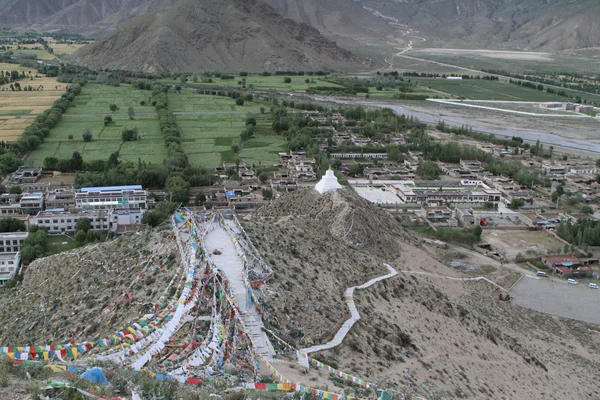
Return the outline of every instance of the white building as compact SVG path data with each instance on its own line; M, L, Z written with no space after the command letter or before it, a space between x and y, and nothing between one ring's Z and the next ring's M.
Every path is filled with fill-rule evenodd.
M20 262L20 254L17 252L13 253L6 253L0 254L0 287L4 286L5 282L13 278L18 271Z
M21 214L27 214L34 215L41 211L45 208L45 197L43 193L33 193L29 194L25 194L21 199L19 203L21 210Z
M387 159L388 157L387 153L333 153L332 152L331 157L338 159L347 159L364 158L383 159Z
M25 240L26 240L29 235L29 232L6 232L4 233L0 233L0 253L16 253L20 252Z
M142 189L142 185L133 185L131 186L95 187L87 188L82 188L80 192L76 193L75 198L76 207L91 210L116 209L147 209L147 191Z
M57 234L72 233L76 232L76 225L78 220L85 218L89 219L92 226L92 230L105 231L109 230L110 225L109 218L109 210L94 210L72 211L66 211L63 209L50 209L39 213L31 220L31 225L37 225L41 227L47 228L49 234Z
M77 230L76 225L78 220L86 218L90 220L92 226L92 230L101 231L116 231L119 226L137 225L142 224L143 214L145 210L139 209L119 209L97 210L78 210L66 211L63 209L51 209L39 213L32 219L31 224L37 225L48 229L48 234L58 234L73 233Z
M138 225L142 224L142 221L144 210L139 209L135 210L122 210L116 209L114 210L110 210L109 214L109 218L110 230L116 231L119 226L125 226Z

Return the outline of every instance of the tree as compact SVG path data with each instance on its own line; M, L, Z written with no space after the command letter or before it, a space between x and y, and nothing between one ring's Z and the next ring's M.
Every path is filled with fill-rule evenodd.
M0 219L0 232L5 233L5 232L9 232L26 231L26 228L24 222L20 220L15 218L10 217L8 218L4 218Z
M118 110L118 106L115 104L110 104L109 107L110 111L113 112L117 111Z
M73 171L80 171L84 169L84 162L82 157L80 153L75 151L72 155L71 163L71 167Z
M121 137L123 142L130 141L134 141L139 140L138 130L137 126L133 128L123 128L121 132Z
M593 215L594 213L594 212L593 208L588 205L582 205L579 210L582 214Z
M272 189L264 188L262 190L262 194L263 198L269 200L273 198L273 191Z
M292 83L292 79L289 77L285 77L283 81L284 81L284 83L288 84Z
M240 149L239 145L234 144L234 145L231 146L232 151L236 154L238 153Z
M86 218L80 218L76 223L76 230L78 231L82 231L87 233L87 231L92 229L92 224L90 219Z
M424 180L435 180L439 178L440 171L439 167L436 162L431 161L427 161L423 162L422 159L419 163L417 170L417 174Z
M195 206L198 206L206 201L206 195L202 193L198 193L195 198Z
M111 116L105 116L104 119L104 125L107 126L109 124L113 121Z
M260 110L261 114L264 114L265 112L266 111L264 107L260 107Z
M140 105L143 106L145 106L146 103L143 99L141 102L140 100Z
M89 142L93 140L93 135L90 129L88 128L86 128L86 129L82 135L84 142Z
M267 172L261 172L259 175L259 179L263 184L267 182L268 178L269 177Z
M525 201L521 199L515 199L511 200L509 208L513 210L516 210L525 205Z
M165 189L169 196L169 200L176 203L180 203L187 204L189 200L189 194L190 184L179 175L171 175L167 180Z
M135 114L134 108L130 106L128 109L128 115L131 121L132 119L133 121Z
M306 81L305 82L306 84L310 84L310 79L308 78L304 80Z
M237 98L235 102L237 106L243 106L244 104L244 99L242 98Z
M20 194L22 193L21 186L19 185L14 185L10 187L9 193L12 194Z
M108 164L107 162L109 168L115 168L119 165L119 161L118 159L119 153L117 152L113 152L109 157L108 162Z
M81 230L78 230L75 235L74 237L78 244L82 245L85 244L87 236L85 231Z
M257 123L256 118L255 118L252 116L248 116L246 119L246 120L245 124L248 125L256 126Z

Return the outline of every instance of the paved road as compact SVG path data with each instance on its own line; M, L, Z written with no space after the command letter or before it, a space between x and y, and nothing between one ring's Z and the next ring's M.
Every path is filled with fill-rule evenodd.
M517 283L511 292L512 302L523 307L550 314L574 319L592 323L600 324L600 307L598 307L600 300L600 290L590 289L585 282L580 282L577 286L573 285L569 285L562 281L556 282L548 279L526 276Z

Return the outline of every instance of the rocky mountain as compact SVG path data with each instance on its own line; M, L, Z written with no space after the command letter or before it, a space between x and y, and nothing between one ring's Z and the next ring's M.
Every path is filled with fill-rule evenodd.
M94 68L115 68L151 71L183 71L192 72L210 70L230 71L295 70L362 70L373 67L369 60L360 58L341 48L308 25L283 18L273 8L259 0L182 0L162 11L135 18L105 38L81 49L72 56L72 62Z
M594 0L406 0L400 1L378 0L357 0L358 4L390 17L396 18L398 23L406 25L437 45L443 45L461 47L483 47L561 50L600 46L600 3Z
M395 31L385 20L374 15L350 0L262 0L272 6L282 15L293 20L306 23L314 27L326 36L342 43L349 41L362 41L394 35Z
M123 23L135 17L165 8L176 2L178 0L75 0L0 0L0 7L3 11L0 15L0 27L22 27L33 28L41 31L62 30L96 36L101 36L115 29Z

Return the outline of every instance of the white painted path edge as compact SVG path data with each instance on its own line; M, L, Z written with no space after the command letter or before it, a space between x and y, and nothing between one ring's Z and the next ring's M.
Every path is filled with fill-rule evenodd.
M388 264L384 264L388 269L390 273L373 279L359 286L356 286L346 289L345 294L346 302L351 314L351 318L347 319L330 342L323 344L310 347L305 349L301 349L300 352L306 354L312 353L332 348L340 345L347 334L354 324L360 319L360 315L355 305L353 298L353 294L356 289L364 289L378 282L392 277L398 274L396 270Z
M353 298L353 294L356 289L365 289L380 281L396 276L398 272L388 264L383 264L389 269L390 273L370 280L362 285L348 288L345 292L346 302L352 316L345 321L332 340L324 344L317 345L304 349L300 349L300 354L308 354L333 348L341 344L346 335L355 323L360 319L360 315L355 305ZM508 292L507 290L491 280L485 277L460 278L434 274L426 272L407 270L402 270L401 273L421 275L459 281L483 281L487 282L503 291ZM306 363L302 359L298 359L301 364Z

